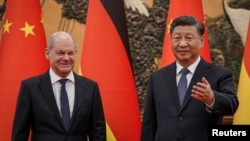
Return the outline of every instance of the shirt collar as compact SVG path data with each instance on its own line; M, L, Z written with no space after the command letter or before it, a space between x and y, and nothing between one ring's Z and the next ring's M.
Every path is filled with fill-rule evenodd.
M63 79L59 76L50 68L49 72L51 79L52 84L56 83L58 80ZM66 78L67 79L68 79L72 82L74 83L75 82L73 73L72 70Z
M200 56L199 56L195 62L189 66L188 65L188 70L193 74L201 59ZM177 60L176 62L176 74L179 74L183 67L184 66L181 66L178 62Z

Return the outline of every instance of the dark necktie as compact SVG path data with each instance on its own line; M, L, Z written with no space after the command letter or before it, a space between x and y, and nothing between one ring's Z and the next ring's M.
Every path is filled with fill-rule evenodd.
M190 71L186 68L183 68L181 71L181 77L178 84L178 89L179 97L180 105L182 105L184 99L187 89L187 81L186 74Z
M62 79L58 81L60 82L62 86L61 87L61 93L60 97L61 103L61 109L62 119L65 129L67 130L69 126L70 118L70 111L68 97L66 90L65 85L68 79Z

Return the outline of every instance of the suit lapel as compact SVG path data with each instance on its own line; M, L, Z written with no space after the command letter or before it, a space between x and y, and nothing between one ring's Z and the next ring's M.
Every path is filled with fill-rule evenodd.
M168 86L169 94L170 94L173 101L177 110L179 110L180 106L178 95L178 92L176 82L176 66L174 62L173 64L172 64L168 67L166 67L164 75L164 78L167 85L165 86Z
M60 114L59 109L58 111L58 106L57 106L53 91L49 74L49 72L46 72L41 78L42 82L41 83L40 88L44 97L52 111L55 115L62 127L63 127L63 125Z
M77 118L77 112L78 112L80 107L79 106L80 101L84 95L85 91L85 86L83 85L84 81L83 81L82 77L78 76L79 75L74 74L75 80L75 98L73 111L72 115L69 130L70 128L71 127L73 123L71 122L75 121L74 118Z
M191 80L186 94L183 102L183 107L185 107L191 99L191 92L192 88L196 83L201 81L202 77L205 77L206 75L209 71L211 67L211 64L210 64L206 62L205 62L202 58L198 65Z

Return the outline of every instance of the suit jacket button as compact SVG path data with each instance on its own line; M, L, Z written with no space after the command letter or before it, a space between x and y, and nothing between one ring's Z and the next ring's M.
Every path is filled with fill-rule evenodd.
M184 118L181 116L180 115L178 119L181 120Z

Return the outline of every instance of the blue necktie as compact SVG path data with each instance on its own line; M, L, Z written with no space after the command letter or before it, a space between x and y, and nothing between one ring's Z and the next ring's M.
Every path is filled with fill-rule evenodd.
M181 71L181 77L178 84L178 91L180 104L181 106L182 104L187 90L187 81L186 74L190 71L186 68L183 68Z
M61 103L61 109L62 119L65 129L68 130L70 119L70 111L68 97L66 90L65 85L68 79L62 79L58 81L60 82L62 86L61 87L61 93L60 97Z

